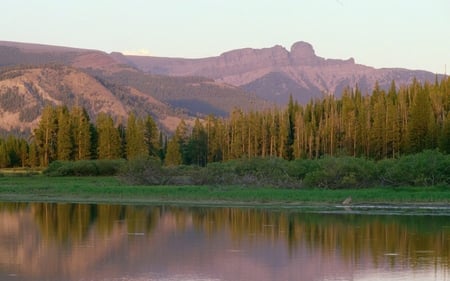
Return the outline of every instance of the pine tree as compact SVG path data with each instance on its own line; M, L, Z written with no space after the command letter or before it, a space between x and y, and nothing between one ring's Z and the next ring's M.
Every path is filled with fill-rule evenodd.
M234 159L240 158L244 156L244 151L245 143L243 134L248 132L244 128L244 115L242 111L236 108L231 114L229 122L229 158Z
M91 126L90 122L89 117L85 109L80 107L74 107L71 112L72 133L74 146L73 155L74 153L74 160L85 160L90 159L91 153Z
M5 143L9 161L8 167L18 167L22 165L20 154L20 140L15 137L16 136L10 135L6 138L6 139Z
M57 131L57 119L55 109L51 106L46 106L43 110L40 121L37 128L34 131L34 139L38 149L38 154L40 161L40 166L45 167L52 161L56 159Z
M56 108L57 124L57 160L71 160L72 158L73 146L73 142L70 113L66 106Z
M293 146L295 138L295 117L296 113L298 110L298 104L294 103L292 95L290 95L288 104L287 113L287 117L285 121L286 123L287 128L287 133L286 137L284 141L284 146L283 157L288 160L290 160L294 159L294 151Z
M190 154L189 158L190 158L192 164L204 167L207 163L208 149L208 143L207 134L203 126L198 118L197 118L194 125L188 145L188 153Z
M420 86L417 81L414 81L412 87L415 93L412 105L411 106L411 110L409 126L409 145L411 153L416 153L428 148L429 140L429 134L431 133L430 114L432 114L432 110L430 100L426 92Z
M7 149L6 144L4 140L0 139L0 168L5 168L10 166L9 154Z
M104 113L100 113L97 117L96 125L98 134L98 142L97 149L98 159L116 159L121 158L121 141L119 133L119 129L115 128L113 119L108 114Z
M385 97L384 92L380 92L379 90L373 93L371 101L372 105L371 109L372 113L371 115L373 119L371 129L371 146L370 144L371 151L370 156L377 159L381 159L385 157L387 153L386 139L385 135L386 129L386 110Z
M207 143L208 151L208 158L207 163L223 161L224 157L223 152L227 150L226 143L226 137L227 133L224 125L222 121L217 118L211 115L209 115L206 122L206 126L208 145Z
M29 145L28 160L28 165L31 167L35 167L39 166L38 149L36 144L33 140Z
M357 152L356 146L357 128L357 114L355 102L356 104L356 97L352 96L351 90L349 88L345 88L341 99L342 103L342 111L340 117L340 125L343 129L343 138L340 145L341 149L346 153L355 157Z
M167 166L176 166L182 164L182 157L180 149L179 140L177 136L175 134L175 136L171 138L168 142L167 147L167 151L165 157L164 164Z
M126 142L126 151L127 159L134 159L140 157L144 157L148 156L148 151L147 146L145 142L145 126L143 120L135 117L134 113L130 113L128 117L127 125L125 134Z
M178 149L181 154L181 163L186 165L191 164L192 159L190 158L191 156L188 149L189 133L189 129L185 121L182 119L176 129L174 137L177 140L178 144ZM169 151L169 146L168 149Z
M147 147L147 150L150 156L155 157L161 157L161 153L160 134L157 126L155 121L154 120L151 116L148 116L145 120L145 126L144 137L145 143Z
M29 147L27 141L24 139L20 139L19 142L19 155L20 159L21 167L25 167L28 163L28 159L29 155L28 156L29 151Z

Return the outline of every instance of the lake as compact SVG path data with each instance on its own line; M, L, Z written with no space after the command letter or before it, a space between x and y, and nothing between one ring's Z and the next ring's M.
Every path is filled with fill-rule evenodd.
M171 280L335 280L450 280L450 208L446 206L435 207L425 206L406 207L386 206L354 206L350 208L306 206L295 208L278 208L159 206L113 205L101 204L25 203L0 203L0 280L114 280L118 281Z

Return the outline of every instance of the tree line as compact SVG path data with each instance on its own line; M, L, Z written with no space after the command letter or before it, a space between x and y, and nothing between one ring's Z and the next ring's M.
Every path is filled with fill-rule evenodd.
M95 123L91 122L90 118L85 109L81 107L74 107L70 109L66 106L49 106L44 107L39 123L28 140L9 136L5 139L0 139L0 168L9 167L46 167L54 160L69 161L74 161L94 159L118 159L123 158L130 159L147 155L153 157L162 157L162 150L163 136L152 117L140 118L136 117L134 113L130 113L125 124L115 122L111 116L105 113L98 113Z
M375 85L371 93L362 94L358 87L344 89L339 99L331 95L311 101L305 105L300 105L291 98L286 108L246 112L236 108L226 119L211 115L201 120L197 118L192 126L182 120L170 138L161 132L151 115L143 118L130 113L126 122L115 122L111 116L100 112L93 123L82 107L48 106L43 109L40 121L31 138L27 140L10 136L0 140L0 167L35 166L45 167L54 160L72 160L133 158L145 156L160 158L165 165L194 165L205 166L209 163L225 161L245 157L277 157L289 160L298 159L315 159L324 156L347 156L364 157L377 160L391 158L437 148L444 153L450 153L450 78L445 78L440 81L421 83L414 79L411 84L397 87L393 81L390 88L386 91Z
M181 122L167 146L167 164L195 164L204 165L211 162L224 161L245 157L249 158L260 157L277 157L289 160L298 159L315 159L324 156L347 156L364 157L377 160L391 158L397 158L403 155L416 153L429 149L439 149L444 153L450 153L450 77L434 83L421 83L414 79L410 85L397 87L393 81L389 90L385 91L376 84L371 94L364 94L357 88L345 88L340 98L331 95L312 101L305 105L300 105L291 98L286 108L246 112L236 108L226 120L209 115L204 122L196 122L191 131L187 130L185 122Z

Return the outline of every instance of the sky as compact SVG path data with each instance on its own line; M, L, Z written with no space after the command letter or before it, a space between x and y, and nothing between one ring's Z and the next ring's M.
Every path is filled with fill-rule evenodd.
M47 44L101 50L107 52L117 51L125 53L169 57L180 57L195 58L215 56L230 50L242 48L264 48L280 45L289 50L291 45L298 41L305 41L313 45L316 55L327 58L345 59L353 57L357 63L377 67L397 67L426 70L436 73L450 72L450 0L445 0L2 0L0 22L0 40Z

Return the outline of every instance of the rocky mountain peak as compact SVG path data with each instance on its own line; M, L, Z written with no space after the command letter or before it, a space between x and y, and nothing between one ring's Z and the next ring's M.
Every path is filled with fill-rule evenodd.
M291 47L290 53L292 57L301 58L307 58L316 57L315 52L312 45L308 43L303 41L299 41L299 42L294 43Z
M301 41L294 43L291 47L290 54L291 60L295 65L302 64L313 64L319 60L320 60L320 58L316 56L315 52L312 45L308 43L303 41Z

